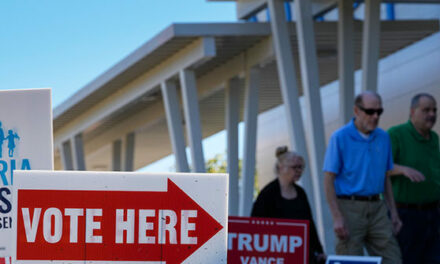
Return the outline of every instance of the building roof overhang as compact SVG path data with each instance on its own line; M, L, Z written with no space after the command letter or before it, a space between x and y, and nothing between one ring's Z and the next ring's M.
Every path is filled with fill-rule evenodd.
M161 105L162 101L159 87L161 80L144 87L140 95L120 102L117 107L104 107L98 111L100 115L90 114L90 109L99 104L115 104L108 98L118 98L121 89L127 89L132 83L144 78L146 74L154 79L158 68L168 64L170 59L190 51L193 46L205 43L209 44L201 48L209 47L210 51L204 51L206 58L190 66L195 72L198 80L202 80L202 86L211 86L197 88L208 90L203 97L199 97L203 131L203 138L224 129L224 98L219 86L210 83L223 83L228 80L219 80L221 73L232 69L232 62L249 63L253 58L246 58L250 51L269 50L269 59L265 61L254 61L265 69L264 76L261 81L260 112L281 104L281 101L272 47L270 25L266 23L217 23L213 24L174 24L168 27L73 95L54 110L54 126L55 144L59 144L72 129L83 129L85 144L96 139L102 133L106 133L116 126L122 127L121 122L141 113L157 114L152 124L146 124L148 118L138 116L142 133L154 127L155 131L166 131L166 124L162 105L156 112L146 109L153 105ZM439 30L439 21L383 21L381 25L380 58L385 57L409 45L430 35ZM337 79L337 22L317 22L315 26L315 35L318 58L320 83L323 85ZM153 140L155 144L163 146L141 158L142 162L149 163L170 153L169 142ZM356 21L354 27L355 67L360 68L361 53L362 25L361 21ZM300 79L295 23L290 23L289 27L299 83ZM95 150L101 146L97 142L89 146L85 146L85 151ZM90 120L81 127L77 119L86 116ZM239 66L236 75L242 75L246 67ZM138 161L135 168L143 167ZM127 131L129 127L125 127L120 131ZM63 131L61 138L59 131Z

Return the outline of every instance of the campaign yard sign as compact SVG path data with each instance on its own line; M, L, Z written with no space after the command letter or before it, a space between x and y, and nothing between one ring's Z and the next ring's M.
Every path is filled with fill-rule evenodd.
M335 255L331 255L327 257L326 264L381 264L382 258L383 257L379 257L359 256L351 256Z
M0 264L10 264L12 263L11 258L12 257L7 257L5 258L0 258Z
M229 217L228 226L228 264L288 264L290 263L303 264L308 264L309 236L309 222L306 220L294 220L267 218L233 217Z
M23 170L40 169L49 170L53 169L53 147L52 124L51 93L51 89L30 89L26 90L14 90L0 91L0 257L11 256L12 254L12 246L13 232L12 225L16 220L12 215L11 211L13 206L12 197L12 188L14 184L14 170L19 169ZM9 258L4 259L0 258L0 262L8 263Z
M227 184L227 174L154 174L126 172L107 172L17 171L14 192L14 215L16 219L16 253L13 257L17 263L168 263L226 263Z

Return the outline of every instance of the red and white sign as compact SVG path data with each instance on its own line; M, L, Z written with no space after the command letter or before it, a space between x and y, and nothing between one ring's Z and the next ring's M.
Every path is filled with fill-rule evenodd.
M229 216L228 227L228 264L261 264L259 263L271 264L308 263L309 227L309 222L306 220L292 220L268 218L230 217Z
M226 263L226 214L227 182L226 175L198 174L170 174L118 173L17 171L16 176L16 215L17 219L16 256L17 263L34 263L39 260L55 263L126 263Z
M12 263L11 258L12 257L6 257L4 258L0 258L0 264L10 264Z

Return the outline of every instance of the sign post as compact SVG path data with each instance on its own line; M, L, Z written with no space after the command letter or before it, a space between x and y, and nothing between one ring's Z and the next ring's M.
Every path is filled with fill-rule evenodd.
M331 255L327 257L327 259L326 264L381 264L382 258L383 257L379 257L359 256L349 256L335 255Z
M49 170L53 169L53 147L52 124L51 93L51 89L32 89L28 90L16 90L0 91L0 257L11 256L13 252L12 245L12 241L14 233L12 226L16 219L12 215L11 211L13 206L12 188L14 184L14 170L19 169L23 170L40 169ZM0 263L9 263L9 258L0 258Z
M267 218L229 217L228 228L228 263L233 264L257 264L261 263L274 264L286 264L291 263L304 264L308 264L309 230L309 222L306 220L294 220Z
M64 172L42 171L17 171L14 191L14 213L17 231L15 263L34 263L38 261L54 263L126 263L226 263L227 180L227 174L155 174L112 172Z

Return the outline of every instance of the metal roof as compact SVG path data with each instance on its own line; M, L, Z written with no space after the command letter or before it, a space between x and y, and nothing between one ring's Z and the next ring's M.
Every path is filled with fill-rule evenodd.
M92 105L114 92L119 88L140 76L142 74L150 70L170 56L201 37L208 36L216 36L216 45L221 48L218 52L228 52L237 53L257 42L260 38L267 37L270 33L270 26L266 24L232 23L223 23L221 24L172 24L149 41L137 49L108 70L92 81L54 109L54 131L58 128ZM219 63L227 58L221 56L216 60L207 64Z

